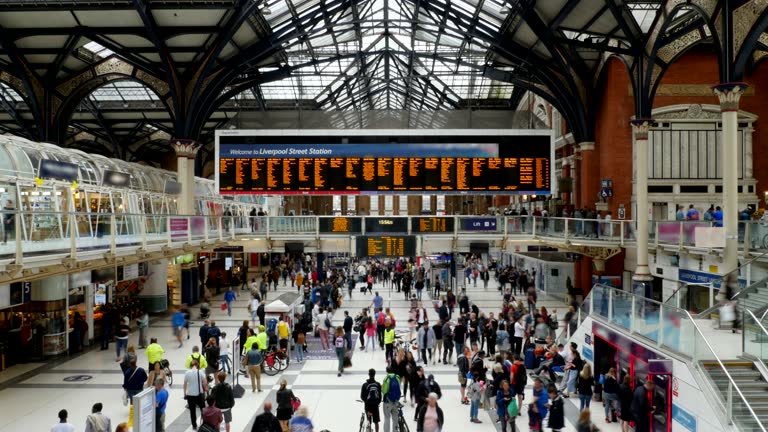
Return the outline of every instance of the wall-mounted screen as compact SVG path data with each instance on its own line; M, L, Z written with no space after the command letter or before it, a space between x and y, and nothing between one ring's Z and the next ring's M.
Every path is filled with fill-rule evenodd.
M309 130L297 131L263 130L258 131L226 130L216 132L216 180L220 194L392 194L397 193L420 194L457 194L482 193L505 194L547 194L551 192L553 147L551 132L535 130Z
M412 257L416 255L416 241L415 236L409 236L360 236L356 237L356 253L357 257Z

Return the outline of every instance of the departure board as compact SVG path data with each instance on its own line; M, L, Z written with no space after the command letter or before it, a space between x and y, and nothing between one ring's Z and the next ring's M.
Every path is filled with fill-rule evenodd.
M338 137L272 137L255 139L238 135L217 136L217 181L220 194L391 194L398 193L421 194L463 194L480 193L503 194L550 194L552 173L551 158L552 147L550 135L491 136L479 135L441 137L423 136L420 142L373 143L370 137L349 137L342 143ZM396 137L401 141L409 137Z
M450 217L414 217L410 219L412 224L411 230L415 233L453 233L455 225L454 222L454 218Z
M357 257L411 257L416 255L416 241L415 236L358 236L356 239L356 251Z
M357 217L344 217L341 216L337 217L319 217L319 233L332 233L347 234L362 233L361 229L362 225L361 218Z

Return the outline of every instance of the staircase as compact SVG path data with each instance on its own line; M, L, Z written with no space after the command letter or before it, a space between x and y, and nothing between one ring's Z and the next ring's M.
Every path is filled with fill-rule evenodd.
M748 292L741 296L739 296L739 301L740 305L748 310L750 310L758 316L760 316L768 307L768 281L764 280L754 284Z
M752 362L737 360L732 361L722 361L741 392L759 419L762 425L768 424L768 383ZM733 421L742 431L753 430L754 420L735 389L733 389ZM710 362L704 361L702 366L716 386L723 401L727 401L729 381L725 373L717 362Z

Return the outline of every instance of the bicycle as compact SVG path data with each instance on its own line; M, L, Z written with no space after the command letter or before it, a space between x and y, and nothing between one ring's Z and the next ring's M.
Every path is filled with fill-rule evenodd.
M371 414L364 409L363 413L361 415L359 432L372 432L373 430L372 422L372 418ZM365 403L361 399L356 401L358 402Z
M281 350L271 351L266 353L262 365L262 369L264 373L270 376L273 376L284 370L288 368L288 357L285 351Z
M403 413L403 409L404 405L398 401L397 405L398 411L398 431L401 432L410 432L405 418Z
M169 362L167 359L162 359L160 363L162 368L165 375L166 384L170 387L173 383L173 377Z

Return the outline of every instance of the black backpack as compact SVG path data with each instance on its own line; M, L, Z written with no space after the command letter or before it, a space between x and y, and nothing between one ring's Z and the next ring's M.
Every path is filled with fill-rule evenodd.
M381 388L379 384L375 382L370 382L372 383L368 383L366 390L366 398L365 400L366 404L376 405L381 402Z
M462 376L466 376L466 375L469 371L469 362L465 355L459 355L459 356L457 360L457 364L459 371L459 372Z

